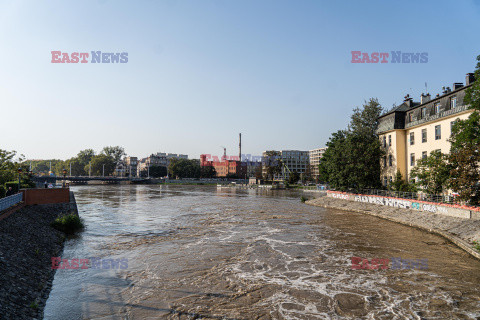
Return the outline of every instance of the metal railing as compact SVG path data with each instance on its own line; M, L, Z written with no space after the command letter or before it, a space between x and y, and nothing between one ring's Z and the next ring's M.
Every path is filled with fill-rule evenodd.
M348 190L349 193L361 194L364 195L372 195L386 197L390 197L422 201L438 203L453 204L461 204L454 196L450 195L440 195L428 194L421 192L406 192L386 190L372 189L362 189L360 190Z
M18 193L14 195L13 195L0 199L0 212L13 206L22 201L23 194L22 193Z

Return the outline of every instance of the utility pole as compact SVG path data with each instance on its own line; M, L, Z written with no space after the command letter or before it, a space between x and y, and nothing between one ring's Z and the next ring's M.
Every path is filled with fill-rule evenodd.
M70 178L72 175L72 165L70 161L70 171L69 169L70 173Z
M89 163L89 177L91 177L91 163Z
M102 178L103 177L105 177L104 170L105 172L105 164L103 164Z

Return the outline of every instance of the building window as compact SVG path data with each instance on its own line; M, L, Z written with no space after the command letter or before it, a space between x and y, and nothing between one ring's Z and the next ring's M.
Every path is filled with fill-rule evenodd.
M389 182L391 185L392 181L392 176L389 176Z
M389 166L391 167L393 164L393 159L392 155L389 155Z
M383 166L386 167L387 165L387 158L385 155L383 158Z
M385 176L383 180L383 185L386 186L387 186L387 177Z
M441 107L440 103L436 103L434 106L435 114L439 114L440 112L440 107Z
M456 96L455 96L451 98L451 109L452 109L456 108L457 104L457 100Z
M424 108L421 108L421 119L424 119L426 116L426 111L427 111L426 107L422 107Z
M422 159L426 159L427 157L427 151L423 151L422 154Z
M383 147L386 148L386 136L384 136L383 139Z
M410 135L410 145L414 145L414 132L411 132Z
M392 142L391 135L388 136L389 143L388 141L390 147L391 145L392 147Z
M438 125L436 126L435 127L435 140L437 140L441 139L441 127L442 126Z
M408 117L409 122L413 122L413 113L410 113L409 112Z
M410 158L410 164L412 167L415 166L415 154L413 153L411 153Z
M422 143L428 142L427 141L427 131L426 129L422 129Z

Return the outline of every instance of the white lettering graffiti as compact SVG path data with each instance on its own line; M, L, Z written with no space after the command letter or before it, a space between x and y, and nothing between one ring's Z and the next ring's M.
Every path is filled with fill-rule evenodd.
M377 197L361 196L354 196L354 201L366 203L369 203L383 205L399 208L405 208L407 209L411 207L411 202L407 200L398 199L390 198Z
M333 193L332 192L331 197L335 198L348 200L348 196L347 194L343 194Z
M426 211L434 213L436 212L436 208L437 208L435 205L425 204L424 203L422 207L423 211Z

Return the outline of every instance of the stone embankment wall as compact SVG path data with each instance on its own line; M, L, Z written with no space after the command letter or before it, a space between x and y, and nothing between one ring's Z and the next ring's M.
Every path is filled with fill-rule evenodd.
M44 306L50 291L55 272L51 267L51 256L61 256L65 238L65 234L51 227L51 223L61 215L73 213L78 215L74 195L67 188L57 194L67 195L63 203L58 203L26 206L19 209L0 221L0 319L38 319L42 318ZM55 196L52 201L58 201Z
M407 199L370 195L363 195L334 191L327 191L327 196L334 198L352 201L387 206L397 208L414 210L454 217L469 219L480 219L480 209L478 208L456 205L442 204L431 202Z

